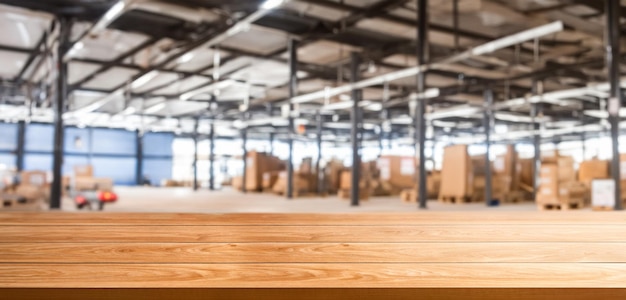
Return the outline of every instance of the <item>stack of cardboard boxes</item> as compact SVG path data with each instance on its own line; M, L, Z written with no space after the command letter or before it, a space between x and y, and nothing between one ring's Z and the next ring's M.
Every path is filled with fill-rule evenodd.
M493 188L492 194L494 199L497 199L502 202L518 202L525 201L533 197L526 191L521 188L521 177L522 167L520 163L518 163L518 156L516 151L514 145L508 145L505 154L497 156L493 164L492 188Z
M48 174L43 171L24 171L20 172L18 177L13 170L12 172L3 172L0 177L0 196L1 204L0 208L14 208L18 206L18 204L40 204L49 200L49 192L50 186L48 180Z
M329 161L324 169L324 175L326 191L329 194L337 194L340 189L340 184L342 172L347 170L343 163L344 162L340 160L334 159Z
M587 189L583 183L576 181L576 174L574 168L574 162L572 158L568 156L557 156L543 158L540 170L540 181L539 190L536 196L536 203L540 209L560 209L562 210L580 208L584 207L586 203L585 199L587 194Z
M427 174L426 186L427 194L428 199L435 199L438 197L440 188L441 180L441 172L434 170L436 171L429 171ZM419 177L416 172L416 183L414 188L408 189L404 189L400 194L400 199L404 202L412 203L417 202L418 194L417 182Z
M383 156L378 159L377 164L379 171L380 185L386 195L399 195L403 190L410 189L415 189L416 183L416 163L414 157L400 156Z
M467 151L467 145L453 145L445 148L441 173L441 187L438 199L441 202L458 203L471 202L480 197L479 193L481 185L484 189L484 179L481 184L480 178L476 178L475 173L480 177L480 169L484 170L484 162L477 158L471 159ZM475 194L479 194L477 197Z
M317 187L317 172L313 169L312 160L311 158L304 158L298 169L294 170L293 177L293 197L297 197L307 195L313 193ZM281 171L276 174L276 179L271 188L274 193L281 195L286 195L287 193L288 180L286 171ZM272 176L274 172L268 176Z
M268 172L274 172L284 170L285 168L284 162L275 157L262 152L252 151L247 153L246 162L246 191L251 192L259 192L263 190L264 173ZM243 180L242 176L233 177L232 184L233 187L238 190L242 190L243 186Z
M104 177L94 177L93 166L89 165L83 165L81 166L75 166L74 169L73 189L76 191L92 191L113 192L113 179Z
M352 170L346 170L341 173L339 189L337 193L338 197L342 199L351 199L352 177ZM372 182L366 177L368 176L363 176L364 173L362 172L362 176L360 177L359 184L359 200L368 200L370 196L371 188L370 183Z
M584 185L587 190L585 197L586 202L589 203L591 199L592 189L592 184L593 180L604 179L609 179L609 162L605 160L593 159L580 162L578 173L578 181Z

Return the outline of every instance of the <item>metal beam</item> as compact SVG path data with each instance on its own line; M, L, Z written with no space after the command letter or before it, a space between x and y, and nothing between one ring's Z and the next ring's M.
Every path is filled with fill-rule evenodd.
M351 182L351 192L350 194L352 206L358 206L360 199L359 191L360 175L360 169L361 165L359 136L361 124L360 115L360 108L359 104L361 99L361 89L352 89L352 97L351 124L352 165ZM359 79L360 56L355 52L351 52L351 82L355 84Z
M18 171L22 171L24 168L24 163L25 141L25 137L26 125L25 121L22 120L18 122L18 124L17 145L16 150L16 167Z
M484 108L483 125L485 136L485 144L486 148L485 157L485 192L484 190L485 198L485 202L487 206L491 206L492 198L492 178L490 157L491 135L492 110L493 100L493 92L490 86L486 86L484 93Z
M539 181L541 161L541 152L540 148L541 140L541 135L539 134L540 126L537 120L538 115L540 114L540 110L539 103L535 103L531 105L531 109L532 127L534 131L533 138L534 153L533 160L533 198L536 199L539 187ZM536 87L532 90L536 90L537 83L535 81L532 86Z
M286 197L290 200L293 196L293 178L294 174L293 167L293 140L295 132L293 113L294 106L290 100L289 107L289 118L288 116L289 130L288 147L289 149L287 167L287 190ZM298 87L297 77L298 67L298 59L297 52L298 42L293 38L289 40L288 50L289 54L289 97L292 98L297 95Z
M68 95L67 84L67 65L62 58L69 49L72 24L70 18L60 17L59 22L60 29L57 58L57 76L56 99L53 103L54 117L54 133L53 156L53 181L51 187L50 209L61 209L62 185L62 173L63 157L64 135L63 115L65 111L65 101Z
M42 46L46 43L48 39L48 35L47 31L44 31L42 35L42 36L38 42L36 47L31 53L19 72L15 77L14 79L15 81L19 81L23 80L23 77L26 71L27 71L34 61L37 58Z
M419 162L418 165L418 204L420 209L427 209L427 182L425 149L426 135L426 122L425 110L429 102L427 98L421 99L416 96L415 115L415 128L417 152ZM428 0L418 0L417 23L417 54L418 66L424 65L428 65L428 11ZM417 75L417 95L424 95L426 88L426 72L419 72Z
M612 138L612 149L611 174L615 184L614 195L615 205L614 210L622 210L621 190L620 183L620 159L618 139L619 137L619 126L620 120L619 111L623 100L620 85L620 15L621 8L620 0L605 0L606 4L605 11L607 23L606 28L607 28L606 57L606 62L610 86L610 97L608 101L608 106L611 140Z
M248 155L247 146L247 128L243 128L241 132L242 140L243 158L242 156L243 161L243 165L242 186L242 192L245 193L247 192L247 186L246 188L247 182L247 153ZM245 117L246 113L244 113L244 120L248 119Z
M136 185L141 186L144 184L143 167L143 132L137 128L136 133Z

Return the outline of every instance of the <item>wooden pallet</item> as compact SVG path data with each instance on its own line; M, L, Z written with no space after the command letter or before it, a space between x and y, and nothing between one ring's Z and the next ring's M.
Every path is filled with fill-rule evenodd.
M613 211L614 209L614 207L610 206L593 206L592 209L594 211Z
M460 204L477 202L479 201L476 201L475 197L466 195L458 196L440 195L438 199L439 202L445 203Z
M583 199L580 199L580 201L574 201L566 203L557 203L559 204L551 203L538 203L538 209L541 210L570 210L581 209L585 207Z
M29 202L25 199L11 196L12 197L6 197L0 198L2 204L0 208L1 209L11 209L23 204L27 204Z
M500 197L497 198L500 202L505 203L518 203L525 202L529 200L526 196L526 192L522 191L514 191L506 193Z

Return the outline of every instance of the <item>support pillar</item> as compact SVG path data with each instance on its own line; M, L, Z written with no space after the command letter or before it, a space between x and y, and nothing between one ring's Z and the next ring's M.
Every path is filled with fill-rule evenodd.
M317 192L320 196L323 192L324 186L324 179L323 172L321 168L322 150L322 135L323 121L323 117L320 111L318 111L317 116L317 130L316 134L317 142L317 147L318 153L316 163L317 185Z
M287 165L287 191L286 195L287 199L293 199L293 193L293 139L295 134L294 121L292 113L294 109L294 105L290 101L289 105L288 130L288 147L289 151ZM289 66L290 70L289 79L289 95L290 99L297 95L297 63L298 65L297 48L298 45L296 40L292 38L289 41L288 49L289 53Z
M416 152L418 156L418 204L420 209L427 209L427 187L426 183L427 177L426 171L425 147L426 134L425 109L428 104L428 100L422 97L426 89L426 73L420 72L417 76L417 96L414 115L415 119L415 130L417 146ZM428 20L428 16L427 12L428 6L428 0L418 0L417 23L417 55L418 65L424 65L428 63L428 38L427 34Z
M360 139L359 135L361 131L360 109L359 104L361 96L361 90L353 89L352 92L352 96L353 104L351 114L351 133L352 155L352 162L353 162L351 178L351 191L350 195L351 199L351 206L358 206L360 197L359 193L360 173L361 162L360 153ZM359 71L360 59L357 52L351 52L351 82L354 83L359 80Z
M58 77L57 78L56 98L53 104L54 118L54 134L53 157L53 179L51 187L50 209L61 209L62 185L62 174L63 156L64 134L63 115L65 111L67 93L68 95L67 80L68 76L67 71L67 63L63 62L63 58L69 49L70 45L71 21L67 18L62 17L58 20L60 28L57 58Z
M193 136L194 147L193 168L193 191L197 191L199 187L198 184L198 177L197 179L198 171L198 126L199 120L197 117L195 120Z
M215 191L215 179L214 181L215 175L214 171L215 157L214 151L215 147L215 129L214 120L211 120L211 124L209 126L209 190L213 191L214 189Z
M248 154L247 147L247 128L242 129L242 138L243 158L243 164L242 191L243 193L247 193L247 155Z
M143 175L143 134L138 128L136 131L136 185L140 186L144 184Z
M533 199L535 199L538 192L539 186L539 181L541 162L541 137L539 133L540 128L540 124L537 118L541 112L541 108L539 103L533 103L531 106L531 116L533 125L532 126L534 132L533 139L534 150L533 163ZM537 81L533 81L532 90L533 95L538 95L543 92L542 83Z
M485 157L485 202L487 206L490 206L492 201L492 176L490 159L491 133L492 108L493 102L493 92L490 86L487 86L484 92L484 112L483 125L485 133L485 144L486 148Z
M16 149L16 166L18 171L23 171L24 167L24 162L25 142L25 138L26 124L24 120L18 122L17 148Z
M615 183L614 195L615 205L614 210L622 210L621 192L620 181L620 160L618 140L619 134L619 121L620 123L619 111L622 104L622 95L620 85L620 12L621 8L620 4L620 0L605 0L606 6L605 10L607 23L606 30L608 39L606 45L606 62L610 86L608 106L610 129L612 144L611 176Z

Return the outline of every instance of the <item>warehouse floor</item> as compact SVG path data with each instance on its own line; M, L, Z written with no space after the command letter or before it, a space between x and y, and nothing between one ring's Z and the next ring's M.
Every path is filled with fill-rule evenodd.
M340 199L336 196L323 197L306 197L296 198L290 201L283 197L268 193L250 193L246 194L227 188L217 191L200 190L196 192L189 188L124 187L115 187L120 199L117 203L106 206L105 211L128 212L215 212L223 213L236 212L298 212L302 213L325 212L397 212L417 210L415 204L402 202L398 196L390 197L375 197L361 203L360 207L350 207L348 201ZM516 204L507 204L496 207L487 207L482 203L463 204L459 205L440 203L436 201L429 201L429 210L436 211L529 211L536 210L536 206L531 202ZM70 199L64 199L63 210L72 211L76 208Z

